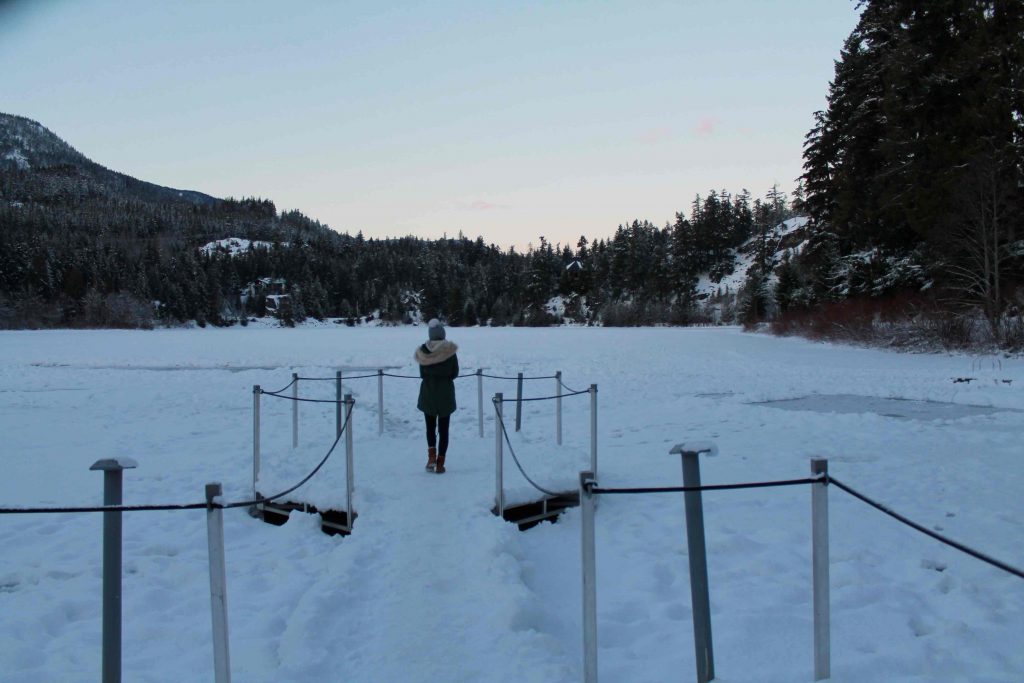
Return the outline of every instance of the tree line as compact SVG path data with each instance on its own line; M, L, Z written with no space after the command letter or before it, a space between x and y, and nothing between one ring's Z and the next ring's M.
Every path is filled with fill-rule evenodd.
M395 323L410 322L415 315L440 316L453 325L548 325L564 321L615 324L691 323L711 320L709 301L698 298L697 277L710 271L715 279L731 273L736 266L737 248L792 214L786 196L775 187L765 198L752 199L748 192L713 191L694 199L688 216L681 212L662 227L640 219L619 227L611 237L591 240L582 235L575 245L553 244L543 236L523 253L462 236L433 240L410 237L379 239L337 233L296 211L278 213L272 202L260 199L226 200L213 204L171 203L71 194L34 200L18 190L18 172L7 170L0 179L0 259L0 319L8 326L147 326L156 322L228 325L267 313L266 297L256 288L253 296L242 297L243 290L261 278L283 279L288 297L274 312L286 325L312 318L340 318L352 323L372 317ZM267 243L235 254L220 250L201 252L199 246L221 238L238 236ZM553 311L547 304L560 296L564 306Z

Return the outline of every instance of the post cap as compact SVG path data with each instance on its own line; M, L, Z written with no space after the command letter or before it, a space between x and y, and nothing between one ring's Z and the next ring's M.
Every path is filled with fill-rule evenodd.
M223 493L222 483L218 482L207 483L205 487L205 492L206 500L208 504L215 502L215 499L221 497Z
M126 469L137 468L137 463L134 459L128 458L108 458L96 461L90 468L91 471L120 471Z
M670 449L670 454L694 455L707 454L709 457L718 455L718 449L716 444L711 441L694 441L690 442L685 442L677 444Z

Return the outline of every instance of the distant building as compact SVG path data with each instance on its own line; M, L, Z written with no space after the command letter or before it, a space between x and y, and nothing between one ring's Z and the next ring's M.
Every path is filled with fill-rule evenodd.
M252 299L262 296L265 297L267 313L275 313L280 310L283 303L289 299L287 282L285 278L278 278L262 277L251 283L240 292L240 298L243 308Z
M582 263L577 259L572 260L567 266L566 264L565 270L570 273L575 273L581 271L583 267Z

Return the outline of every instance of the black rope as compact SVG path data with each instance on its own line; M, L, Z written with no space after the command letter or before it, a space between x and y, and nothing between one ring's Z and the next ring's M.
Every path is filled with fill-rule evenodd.
M835 478L830 476L827 481L849 494L912 528L933 538L949 546L1020 578L1024 578L1024 570L1019 569L962 544L923 526L897 513L886 506L851 488Z
M197 503L196 504L166 505L107 506L85 507L45 507L23 508L0 508L0 514L37 514L70 513L114 512L137 511L185 510L192 509L204 509L210 506L205 503ZM212 504L213 508L223 508L221 504Z
M559 384L565 389L571 392L576 393L586 393L590 390L581 391L575 390L568 386L560 379L558 380Z
M590 394L589 390L586 391L574 392L566 394L542 397L520 398L522 399L512 398L507 398L503 397L500 402L505 403L525 402L536 401L543 401L569 397L584 394Z
M588 488L589 492L596 494L636 494L694 492L703 491L728 490L791 486L820 483L824 482L824 478L803 478L799 479L760 482L690 486L622 488L604 488L593 486Z
M274 395L283 392L294 385L297 378L293 378L292 381L282 388L274 392L268 392L261 390L262 393L266 393Z
M389 373L382 373L383 376L398 378L409 379L422 379L420 376L404 375Z
M512 445L502 417L497 405L497 400L491 400L495 404L496 416L497 420L501 428L505 441L508 445L509 450L516 465L523 477L535 488L543 493L553 496L561 495L541 486L534 481L526 472L519 461Z
M275 392L267 392L261 390L262 394L293 401L319 403L329 403L333 404L344 403L344 399L339 400L333 399L315 399L299 397L295 397Z
M482 374L482 376L493 379L508 380L518 380L519 376L501 376L486 374ZM524 376L522 380L534 380L557 379L557 375L553 375L549 376Z
M335 381L339 378L335 377L299 377L298 379L305 381ZM362 378L378 377L377 372L372 374L358 375L343 375L342 380L364 379Z
M343 424L330 448L315 468L298 483L282 492L256 500L232 503L223 505L225 509L229 508L246 507L256 504L272 501L282 497L296 490L307 482L320 470L330 457L343 436L347 431L351 417L352 410L348 410Z
M8 508L0 508L0 514L38 514L71 513L121 512L183 510L202 509L229 509L250 506L275 500L284 496L294 491L309 481L323 466L331 456L341 438L346 433L352 413L348 411L345 422L335 440L325 455L312 471L294 486L274 495L257 499L223 504L219 503L170 504L116 506Z

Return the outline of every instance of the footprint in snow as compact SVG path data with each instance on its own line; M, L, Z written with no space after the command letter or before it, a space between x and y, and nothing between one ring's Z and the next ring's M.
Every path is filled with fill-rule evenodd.
M931 635L935 629L933 624L929 623L923 618L919 616L915 616L908 621L908 625L916 637L921 637Z
M942 572L946 570L947 564L939 561L927 559L922 559L920 564L922 568L931 569L938 572Z

